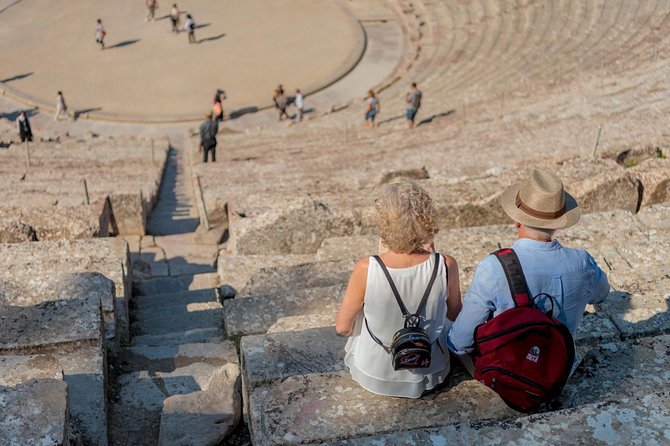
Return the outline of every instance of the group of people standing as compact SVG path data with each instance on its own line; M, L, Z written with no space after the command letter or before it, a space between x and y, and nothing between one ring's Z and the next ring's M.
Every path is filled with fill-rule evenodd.
M296 89L295 95L292 99L286 95L282 83L274 90L273 97L273 103L278 112L278 120L281 121L285 118L290 119L287 110L288 107L292 102L296 109L295 119L299 122L303 121L304 111L304 96L300 89Z
M410 129L415 126L415 119L418 111L421 105L422 93L418 88L416 83L412 83L410 91L405 95L406 111L405 115L408 127ZM372 89L368 91L366 99L366 106L364 114L364 124L370 128L375 128L375 120L381 109L380 100Z
M182 12L179 9L177 4L173 2L169 16L172 32L178 34L182 29L188 33L188 43L197 43L195 36L196 25L191 13L186 13L186 17L183 28L180 29L180 25ZM105 50L105 38L107 33L103 24L102 19L98 18L96 22L95 39L96 43L100 46L101 50ZM147 11L144 22L155 21L155 14L158 7L158 0L146 0L145 3Z

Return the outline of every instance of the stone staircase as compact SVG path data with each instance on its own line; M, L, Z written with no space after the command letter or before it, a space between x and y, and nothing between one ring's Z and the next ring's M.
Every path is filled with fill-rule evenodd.
M110 405L111 445L168 445L217 444L236 426L240 418L239 371L237 352L234 344L224 339L222 323L222 308L215 283L211 283L212 276L196 277L170 277L135 283L138 293L133 297L131 311L131 339L129 347L122 348L118 356L120 374L116 378L116 392ZM187 280L191 282L191 290L180 290Z

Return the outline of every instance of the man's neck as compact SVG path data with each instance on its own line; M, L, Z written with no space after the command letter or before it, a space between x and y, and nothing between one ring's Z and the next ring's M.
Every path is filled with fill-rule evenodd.
M523 238L532 240L540 242L550 243L553 240L551 239L539 238L533 237L529 235L524 234L520 234L519 237L519 239L523 239Z

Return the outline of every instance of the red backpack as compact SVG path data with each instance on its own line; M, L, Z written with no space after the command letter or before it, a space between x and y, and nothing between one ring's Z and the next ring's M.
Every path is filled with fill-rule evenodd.
M537 307L530 296L524 275L516 253L511 249L502 249L492 254L500 261L506 276L515 307L505 311L477 327L475 331L475 346L473 354L474 378L494 390L510 408L523 412L535 411L541 404L550 402L560 394L569 376L574 360L575 353L572 335L566 326L552 316L554 303L552 298L552 309L546 313Z

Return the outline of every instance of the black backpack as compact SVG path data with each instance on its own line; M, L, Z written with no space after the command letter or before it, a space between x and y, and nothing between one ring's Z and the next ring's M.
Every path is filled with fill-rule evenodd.
M435 253L435 264L432 275L415 314L409 313L386 267L379 256L374 256L385 275L405 320L404 327L395 333L392 339L391 347L385 346L381 340L373 334L369 327L366 318L365 322L366 328L372 339L391 355L393 370L425 368L430 367L431 361L432 344L426 331L420 326L424 309L436 278L440 262L440 255Z

